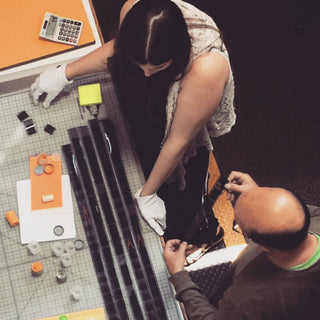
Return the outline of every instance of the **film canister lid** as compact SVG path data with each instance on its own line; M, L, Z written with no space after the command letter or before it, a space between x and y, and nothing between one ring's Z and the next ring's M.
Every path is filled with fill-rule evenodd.
M34 262L31 267L32 273L34 275L38 275L42 274L43 270L43 264L41 262L37 261L38 262Z
M54 168L53 164L49 163L47 164L45 164L43 170L44 168L44 173L47 174L52 174L54 170Z
M60 236L64 233L64 229L63 226L59 225L58 225L54 227L53 232L55 235Z
M37 175L42 175L44 172L44 170L42 166L38 165L34 168L34 173Z
M84 247L84 241L80 239L76 239L74 242L75 249L78 251L83 249Z

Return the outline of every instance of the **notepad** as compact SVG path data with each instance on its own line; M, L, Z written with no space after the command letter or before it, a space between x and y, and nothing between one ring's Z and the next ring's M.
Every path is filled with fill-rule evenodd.
M101 92L100 83L95 83L97 84L92 84L80 86L78 87L79 99L79 103L81 106L96 105L100 105L102 102L102 97Z

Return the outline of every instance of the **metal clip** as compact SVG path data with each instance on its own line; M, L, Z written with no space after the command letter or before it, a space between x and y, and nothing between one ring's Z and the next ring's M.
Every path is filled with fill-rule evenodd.
M106 132L104 134L105 138L108 143L109 149L109 153L112 153L112 147L111 142Z
M77 162L74 154L72 154L72 158L73 166L75 170L75 172L78 178L79 178L80 174L79 176L79 170Z

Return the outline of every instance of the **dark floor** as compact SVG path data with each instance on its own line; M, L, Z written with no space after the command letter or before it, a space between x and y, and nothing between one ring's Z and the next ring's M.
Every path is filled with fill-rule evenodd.
M214 18L224 35L225 42L229 50L236 83L236 93L237 123L230 134L216 140L216 151L219 165L224 171L237 170L248 172L262 185L286 187L300 194L308 204L320 206L320 142L320 115L318 97L320 70L320 49L319 40L320 29L319 0L249 1L226 0L222 1L210 0L189 1L208 13ZM102 32L106 41L112 37L116 29L119 10L124 1L114 0L93 0Z

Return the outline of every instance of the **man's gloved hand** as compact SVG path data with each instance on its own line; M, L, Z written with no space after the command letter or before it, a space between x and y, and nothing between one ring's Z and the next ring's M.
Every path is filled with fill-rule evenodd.
M134 194L136 199L141 213L144 218L148 223L155 231L157 233L161 236L165 233L162 231L166 229L166 211L164 201L158 197L156 193L146 196L140 196L143 186Z
M66 85L72 82L67 79L65 73L66 64L53 68L51 68L44 71L35 81L31 86L30 91L33 101L34 105L38 105L40 96L44 93L48 93L43 103L43 108L49 108L51 102L63 89Z

